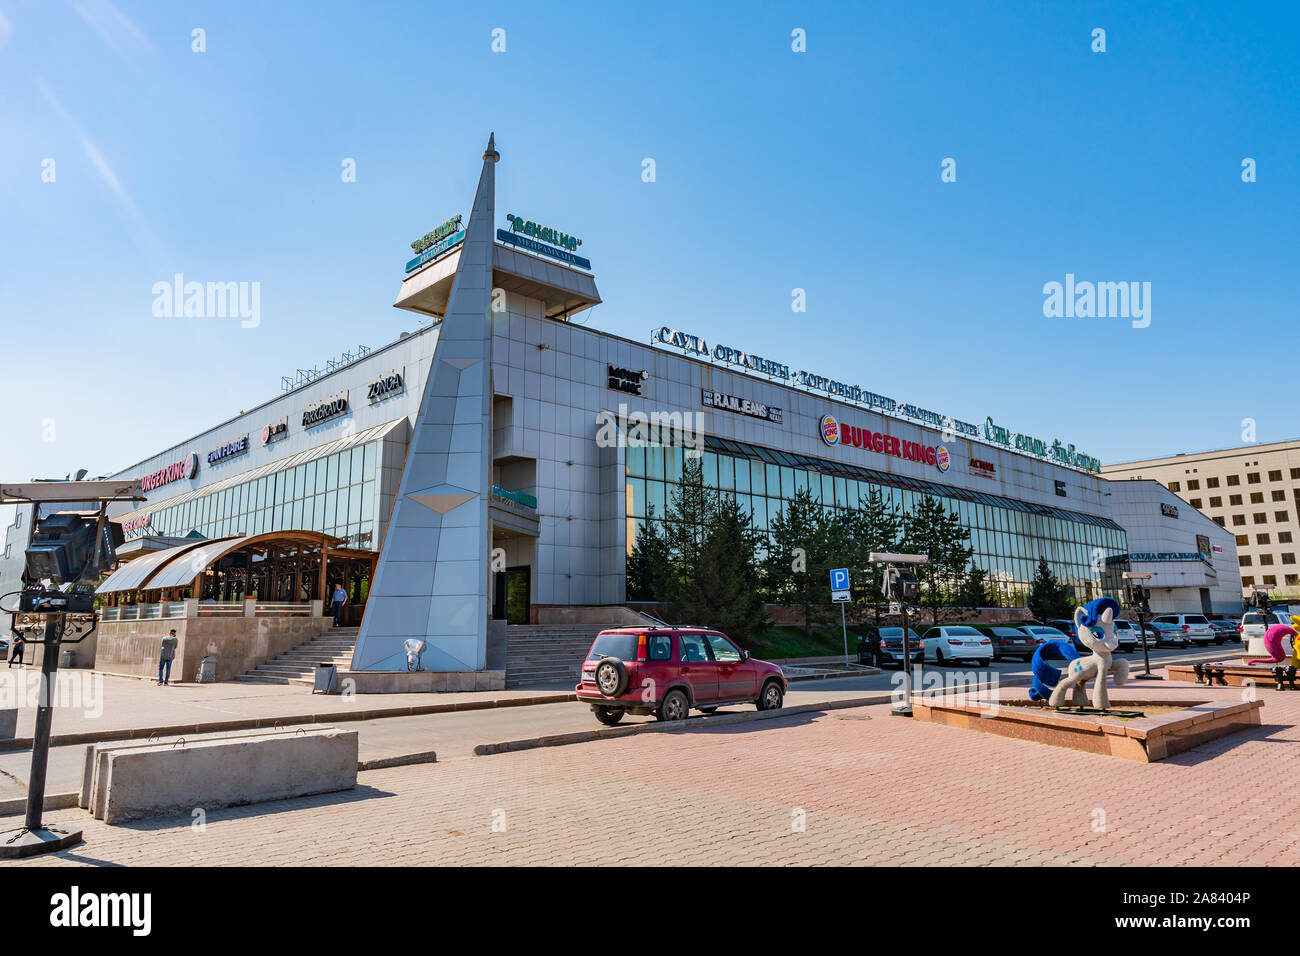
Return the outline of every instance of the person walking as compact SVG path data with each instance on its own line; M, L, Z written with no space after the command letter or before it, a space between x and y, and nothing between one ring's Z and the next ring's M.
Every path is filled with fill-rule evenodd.
M343 608L347 601L348 594L343 588L340 582L336 586L332 596L331 608L336 628L341 626Z
M11 641L8 667L11 669L15 661L21 665L25 666L24 655L25 646L22 636L15 635Z
M169 682L171 668L178 642L175 629L171 629L166 637L162 641L159 660L158 685L167 686Z

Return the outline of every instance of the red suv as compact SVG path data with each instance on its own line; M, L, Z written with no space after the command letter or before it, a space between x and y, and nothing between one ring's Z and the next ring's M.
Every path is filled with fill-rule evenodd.
M625 713L655 716L664 721L685 719L692 707L709 714L725 704L754 703L760 711L781 708L787 683L779 666L752 658L719 632L703 628L621 628L599 632L582 666L581 682L574 688L579 699L589 703L598 721L609 726L618 723Z

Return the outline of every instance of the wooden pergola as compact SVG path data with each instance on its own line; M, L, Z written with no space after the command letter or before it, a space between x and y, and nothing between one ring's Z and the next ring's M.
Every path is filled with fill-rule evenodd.
M374 551L342 547L343 539L313 531L282 531L218 540L199 546L177 547L175 558L161 560L147 578L129 590L102 590L109 605L194 599L230 602L251 598L270 603L299 603L322 600L327 607L336 584L342 584L349 597L349 606L359 609L365 603L378 555Z

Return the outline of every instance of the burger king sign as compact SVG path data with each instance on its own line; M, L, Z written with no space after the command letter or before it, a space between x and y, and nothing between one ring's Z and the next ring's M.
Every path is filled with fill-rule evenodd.
M831 415L825 415L820 420L820 432L822 440L829 446L849 446L935 466L941 472L945 472L950 468L951 460L949 451L943 446L928 446L921 443L900 439L894 436L864 428L840 423Z

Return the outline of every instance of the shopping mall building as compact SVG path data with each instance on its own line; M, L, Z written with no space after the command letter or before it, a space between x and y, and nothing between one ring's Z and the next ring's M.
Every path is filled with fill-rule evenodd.
M115 514L127 530L126 557L206 539L320 531L348 554L379 552L372 580L348 583L353 603L365 606L352 670L404 671L407 640L425 641L421 666L432 671L480 670L495 665L489 639L501 622L542 624L571 618L575 608L621 609L627 598L626 561L649 514L663 516L687 456L701 456L706 482L736 496L764 532L789 498L805 487L829 508L853 508L875 487L906 512L923 496L934 495L958 514L970 532L976 558L1009 603L1022 602L1040 556L1085 599L1100 592L1103 574L1121 568L1132 544L1115 515L1099 463L1062 443L1016 433L987 417L973 423L865 389L844 377L850 369L799 370L784 361L779 341L718 342L707 328L684 328L668 317L639 342L590 327L588 310L601 301L590 264L572 235L496 209L496 150L489 144L472 207L416 242L394 304L416 319L397 340L311 377L258 406L116 473L142 477L147 503ZM250 579L218 573L193 579L190 599L239 600ZM279 600L322 599L329 588L322 573L273 596ZM135 574L133 584L147 592L151 579Z

